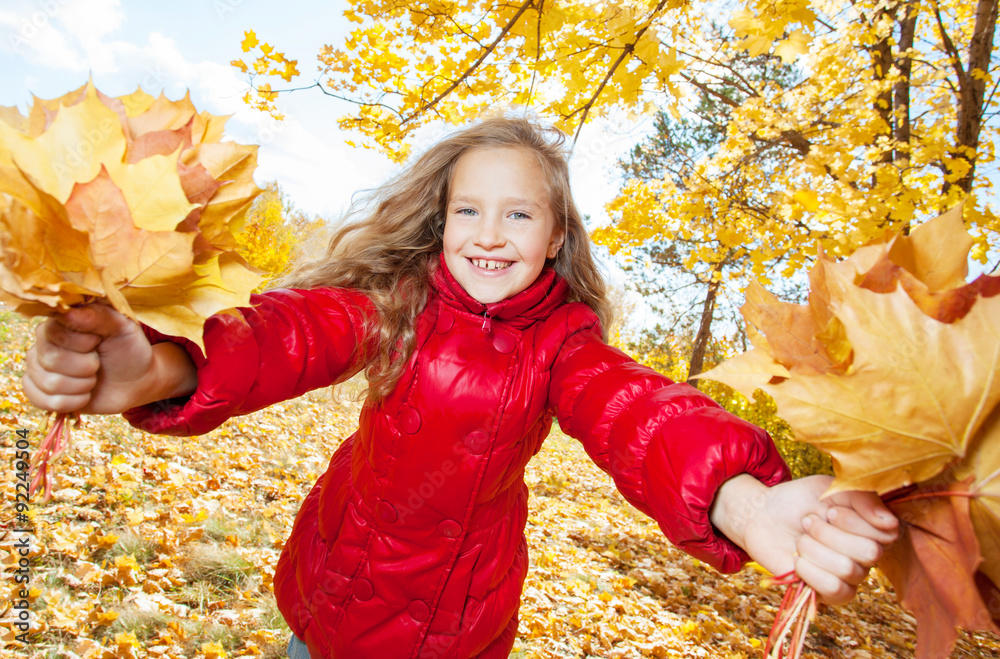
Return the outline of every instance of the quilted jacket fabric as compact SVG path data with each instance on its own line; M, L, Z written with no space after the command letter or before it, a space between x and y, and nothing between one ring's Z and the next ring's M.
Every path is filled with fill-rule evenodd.
M306 642L314 659L507 657L514 641L521 590L528 563L524 532L528 494L523 478L525 464L539 450L555 416L566 433L579 439L592 459L611 476L626 500L654 518L673 544L723 571L736 571L748 557L713 529L706 514L721 482L744 471L771 485L790 477L766 432L726 413L694 387L674 383L602 342L596 315L582 303L566 303L568 285L550 268L528 289L502 302L485 306L469 296L441 264L434 277L433 292L417 323L417 346L395 391L380 403L364 405L357 433L344 441L302 505L276 570L274 586L279 607L294 633ZM187 400L163 401L125 414L134 425L151 432L184 435L206 433L227 419L347 378L358 371L370 349L362 329L374 310L364 294L342 289L279 290L254 298L243 326L227 315L212 318L205 329L206 356L186 343L198 369L199 389Z

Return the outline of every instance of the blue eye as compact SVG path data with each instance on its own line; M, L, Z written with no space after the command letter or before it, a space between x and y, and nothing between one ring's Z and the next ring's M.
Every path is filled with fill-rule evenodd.
M526 213L518 211L516 211L510 214L513 219L530 219L530 215Z
M470 208L462 208L455 211L456 214L461 215L471 216L476 214L476 211Z

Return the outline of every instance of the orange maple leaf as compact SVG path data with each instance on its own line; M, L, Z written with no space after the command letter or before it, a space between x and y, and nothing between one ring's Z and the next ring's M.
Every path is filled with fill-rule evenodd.
M949 656L957 636L956 626L969 630L999 631L981 595L977 574L981 559L977 540L969 514L968 482L955 484L944 490L940 488L917 489L894 501L890 499L889 507L902 522L902 537L888 549L878 564L893 584L899 601L914 613L918 621L916 658L925 659Z

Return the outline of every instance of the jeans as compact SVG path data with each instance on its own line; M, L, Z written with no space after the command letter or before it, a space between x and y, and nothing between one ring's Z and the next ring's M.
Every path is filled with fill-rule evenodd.
M289 659L310 659L310 656L307 647L304 642L299 639L293 634L289 640L287 651L288 653Z

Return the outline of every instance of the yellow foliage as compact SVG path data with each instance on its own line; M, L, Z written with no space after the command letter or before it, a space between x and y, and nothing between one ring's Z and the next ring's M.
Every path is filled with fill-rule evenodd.
M901 68L907 60L898 43L902 6L875 0L745 0L736 6L729 22L737 37L720 44L704 26L717 19L717 5L680 0L663 3L610 3L593 1L497 4L469 0L398 3L390 0L351 0L345 14L355 28L342 43L324 46L317 55L324 91L354 102L356 110L338 120L341 128L361 133L363 145L381 148L398 160L406 159L412 132L431 121L457 122L494 105L524 104L573 134L587 119L605 115L614 108L642 112L655 105L681 116L694 110L683 104L698 90L687 81L728 80L739 82L731 63L747 53L777 56L787 62L802 61L801 83L784 87L753 79L727 121L725 141L698 161L683 184L626 188L609 209L617 225L597 237L614 252L656 237L660 239L710 237L690 255L690 263L718 263L745 249L750 260L732 276L766 276L780 263L779 275L788 276L814 260L817 241L832 256L844 256L887 231L918 223L965 199L965 217L977 242L973 257L984 260L1000 226L1000 219L987 203L992 184L982 169L994 160L996 121L983 121L976 148L956 141L960 87L954 52L967 59L975 24L977 3L946 0L933 5L905 4L916 16L915 55L906 81ZM242 46L250 58L233 62L238 69L252 71L249 105L275 113L278 90L255 82L255 75L293 79L297 67L285 65L284 55L248 31ZM900 82L908 82L908 106L886 107ZM886 71L872 60L876 43L889 47L892 63ZM994 72L973 67L968 81L992 81ZM754 192L750 207L732 206L733 199L747 189ZM901 140L897 125L906 115L910 137ZM960 185L975 162L977 168L972 187ZM754 165L765 152L773 159L769 167Z
M310 218L295 210L276 182L266 185L264 191L248 210L242 233L237 236L239 247L238 251L251 265L266 273L258 290L264 289L269 281L287 271L300 243L323 225L322 219Z

